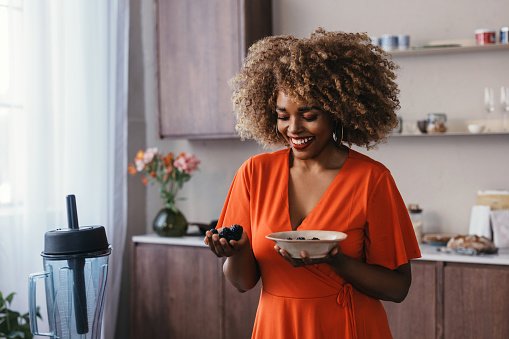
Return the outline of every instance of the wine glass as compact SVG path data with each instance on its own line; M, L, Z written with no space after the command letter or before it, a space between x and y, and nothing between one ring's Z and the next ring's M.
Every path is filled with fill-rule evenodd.
M495 110L493 89L489 87L485 87L484 90L484 104L487 111L486 121L486 125L487 131L490 131L489 124L489 117L491 113Z
M509 87L505 87L503 86L501 87L500 98L500 103L502 107L503 113L502 111L503 117L503 127L504 131L509 131L509 127L507 121L507 115L509 111Z

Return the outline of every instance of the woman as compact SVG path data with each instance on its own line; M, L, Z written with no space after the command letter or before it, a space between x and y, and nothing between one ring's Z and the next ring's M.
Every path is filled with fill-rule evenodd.
M227 278L241 292L252 289L261 277L263 285L252 338L392 338L381 300L400 302L405 298L411 283L410 259L420 257L420 252L405 205L388 169L381 164L345 146L357 145L368 149L385 140L388 134L397 124L395 110L399 108L398 91L393 71L398 67L389 60L382 50L372 45L367 35L325 31L319 28L308 38L298 39L291 36L266 37L251 47L242 70L231 82L234 89L233 100L238 122L237 129L242 137L255 139L264 146L288 146L281 150L252 157L239 169L233 181L218 223L218 228L239 224L245 229L240 241L228 241L211 232L206 233L205 242L218 257L227 257L223 269ZM282 249L264 237L268 234L291 230L332 230L347 233L347 238L330 251L325 258L311 260L304 250L300 259L293 259Z

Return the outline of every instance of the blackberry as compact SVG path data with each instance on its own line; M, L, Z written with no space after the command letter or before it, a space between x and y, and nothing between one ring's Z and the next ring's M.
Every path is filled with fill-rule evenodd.
M305 238L303 237L297 237L296 240L305 240Z
M230 227L230 230L233 234L233 238L235 241L239 241L241 239L243 232L243 227L239 225L235 224Z
M315 237L314 237L310 240L321 240L319 238Z
M290 237L287 237L286 240L294 240Z
M210 229L210 232L213 234L218 234L218 233L217 229L213 228L214 229Z
M225 238L229 244L230 240L235 240L234 238L234 234L229 228L225 227L219 233L219 237L221 238Z

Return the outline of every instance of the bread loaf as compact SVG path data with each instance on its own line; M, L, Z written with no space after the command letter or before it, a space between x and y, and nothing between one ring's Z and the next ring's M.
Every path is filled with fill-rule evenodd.
M481 237L476 235L459 235L450 239L447 244L447 248L458 249L471 249L476 251L480 253L496 253L498 249L495 246L492 241L485 237Z

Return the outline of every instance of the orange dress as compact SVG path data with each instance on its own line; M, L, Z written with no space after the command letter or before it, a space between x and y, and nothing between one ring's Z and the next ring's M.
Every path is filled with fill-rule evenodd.
M276 253L273 241L264 238L267 234L291 230L288 199L289 149L253 156L244 163L235 176L218 223L218 227L241 224L247 233L261 273L262 289L252 336L257 339L320 338L364 338L368 339L392 338L384 309L380 301L358 291L333 271L328 264L323 264L294 268ZM407 262L411 259L420 257L420 252L405 204L388 169L381 164L351 149L348 158L319 202L301 224L298 230L332 230L347 233L347 238L340 243L343 253L360 261L393 269Z

